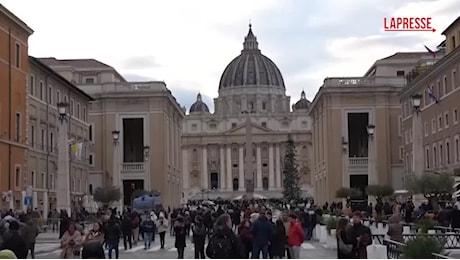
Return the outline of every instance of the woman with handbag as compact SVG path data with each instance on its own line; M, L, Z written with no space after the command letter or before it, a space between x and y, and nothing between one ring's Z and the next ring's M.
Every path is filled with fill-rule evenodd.
M348 237L347 233L349 224L349 220L345 218L340 218L337 224L336 234L337 244L337 258L340 259L349 259L354 258L352 252L353 248L353 244L348 238Z

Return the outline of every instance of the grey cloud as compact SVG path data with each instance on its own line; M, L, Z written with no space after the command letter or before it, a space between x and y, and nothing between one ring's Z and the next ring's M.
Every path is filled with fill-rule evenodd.
M154 57L150 56L135 56L137 57L132 57L125 59L122 63L122 65L124 69L133 69L131 70L140 69L147 69L162 66L156 62Z

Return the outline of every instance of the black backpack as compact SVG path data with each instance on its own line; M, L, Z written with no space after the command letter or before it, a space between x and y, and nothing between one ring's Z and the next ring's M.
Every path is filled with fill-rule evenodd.
M233 238L225 235L214 235L210 240L206 249L206 254L209 258L214 259L231 259L233 255L232 252L233 246L233 242L234 244Z

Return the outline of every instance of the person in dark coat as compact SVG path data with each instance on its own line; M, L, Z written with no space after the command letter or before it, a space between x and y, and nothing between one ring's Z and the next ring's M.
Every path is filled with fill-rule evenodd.
M264 213L261 213L256 221L252 224L250 229L253 236L253 244L252 259L258 259L261 252L263 259L268 259L268 250L269 242L273 232L273 228L271 222L268 221L268 219Z
M7 249L12 251L16 255L18 259L23 259L27 258L27 246L24 240L19 233L20 226L18 222L14 220L9 223L9 230L4 234L3 239L4 240L3 244L2 249Z
M340 218L337 224L336 234L337 246L337 258L340 259L350 259L354 258L353 254L351 253L343 252L340 248L339 244L339 240L342 240L345 245L353 245L352 241L348 238L348 231L349 223L348 219L344 218Z
M186 245L186 232L185 221L184 217L180 216L178 216L174 224L175 243L175 247L177 248L178 255L178 259L184 259L184 252Z
M215 226L207 247L206 250L206 254L209 258L214 259L244 259L241 243L239 239L232 230L232 224L230 215L224 213L217 218ZM220 242L225 242L226 246L223 248L219 247ZM223 246L225 244L220 244Z
M112 252L114 249L115 253L115 258L118 259L119 257L119 241L121 237L121 229L114 215L112 215L107 226L107 229L105 233L105 239L106 243L108 246L108 255L111 260L112 256Z
M203 223L203 219L201 216L197 215L195 219L194 223L192 227L193 238L195 257L195 259L205 259L205 248L204 250L207 232L206 228Z
M132 220L129 214L127 213L125 213L122 218L121 227L123 235L123 240L124 248L125 250L132 249L133 235L133 229Z
M363 259L367 259L367 246L372 244L372 239L371 230L367 227L362 224L362 217L361 212L357 211L353 213L353 226L349 228L348 233L348 237L353 244L354 245L353 250L353 258Z
M251 233L250 230L250 224L248 220L244 218L240 225L238 230L238 234L243 247L244 247L244 258L249 259L252 251L252 242L253 238Z
M270 240L270 248L271 254L274 259L282 259L285 255L286 236L285 235L286 232L283 221L280 219L278 219L275 224L275 227Z

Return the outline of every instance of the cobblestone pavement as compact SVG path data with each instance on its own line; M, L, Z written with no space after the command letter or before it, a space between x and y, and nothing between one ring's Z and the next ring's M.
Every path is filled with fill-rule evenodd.
M173 259L177 258L177 252L174 246L174 237L170 236L166 237L165 249L160 249L159 240L158 236L156 236L156 240L149 250L144 250L143 244L139 244L131 249L124 250L122 242L119 247L120 259L131 259L136 258L140 259L159 258ZM326 248L321 244L317 242L305 242L302 246L300 257L304 259L327 259L336 258L336 251ZM38 240L36 246L36 259L58 259L60 256L59 242L56 238L54 241L44 240L42 241ZM194 251L193 244L187 239L187 246L185 250L185 259L194 259ZM107 250L106 255L107 257Z

